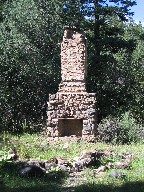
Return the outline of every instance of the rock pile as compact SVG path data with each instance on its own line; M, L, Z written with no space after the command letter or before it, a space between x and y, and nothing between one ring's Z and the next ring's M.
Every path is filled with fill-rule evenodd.
M123 175L122 174L120 170L120 169L124 169L129 167L131 162L133 158L133 154L129 152L119 155L110 150L99 150L93 149L95 150L86 150L82 151L80 156L78 157L74 157L73 161L70 161L59 156L49 160L29 160L25 161L17 160L15 162L17 166L18 172L20 176L34 177L37 176L43 176L52 171L57 170L71 174L73 174L81 171L85 169L86 168L93 167L92 171L93 175L98 175L102 176L105 170L108 169L116 169L111 171L110 176L117 178ZM118 161L114 161L115 158L118 157L121 159ZM108 161L113 158L113 162Z

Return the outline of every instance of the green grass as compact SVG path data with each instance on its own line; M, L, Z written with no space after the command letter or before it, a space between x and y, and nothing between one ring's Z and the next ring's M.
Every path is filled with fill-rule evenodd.
M72 141L68 142L67 148L64 148L64 142L60 141L56 141L51 143L48 142L46 137L42 135L32 134L34 135L25 134L16 136L14 135L7 134L5 135L0 135L0 151L1 157L7 154L8 150L12 147L16 148L21 159L30 159L48 160L54 157L58 156L66 158L72 162L73 158L76 156L80 156L81 151L87 149L112 149L115 153L120 154L124 152L131 152L134 154L134 158L129 169L122 170L125 176L125 177L117 179L109 177L110 170L105 171L103 177L99 177L92 174L92 168L88 168L84 170L78 175L75 177L69 177L58 172L55 173L55 177L51 180L47 178L22 178L17 175L15 168L13 164L8 164L6 160L1 160L0 165L0 191L7 192L57 192L55 191L62 192L71 191L80 192L84 191L89 192L101 192L105 191L124 192L140 192L144 191L144 144L140 143L128 145L114 145L102 143L89 143L82 141L76 142Z

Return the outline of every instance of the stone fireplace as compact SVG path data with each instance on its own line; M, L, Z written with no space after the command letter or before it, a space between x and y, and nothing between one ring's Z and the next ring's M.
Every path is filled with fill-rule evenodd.
M63 39L61 45L61 82L59 86L58 92L55 94L50 94L49 97L47 116L48 116L47 127L47 132L48 136L55 137L71 136L74 135L82 137L84 139L88 138L92 138L95 136L96 128L96 108L95 104L96 102L95 97L95 93L86 93L86 79L87 67L86 63L87 59L86 44L86 40L85 33L80 30L75 28L65 27L64 32Z

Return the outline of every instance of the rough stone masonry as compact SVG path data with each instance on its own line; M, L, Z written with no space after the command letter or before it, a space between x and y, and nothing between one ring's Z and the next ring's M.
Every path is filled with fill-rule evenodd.
M85 33L80 30L75 28L65 27L64 30L63 40L61 44L61 82L57 93L49 95L48 109L47 114L48 118L47 125L47 132L48 136L53 137L74 136L81 136L85 140L95 137L96 127L96 108L95 104L96 102L95 97L95 93L86 93L86 73L87 71L86 60L87 55L86 50L86 40Z

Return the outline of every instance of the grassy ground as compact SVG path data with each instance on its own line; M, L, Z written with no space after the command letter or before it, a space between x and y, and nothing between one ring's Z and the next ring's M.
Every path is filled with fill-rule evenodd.
M120 145L116 146L108 144L100 143L88 143L81 141L76 142L74 141L69 141L66 143L61 141L57 141L49 143L44 136L35 134L31 135L27 134L17 136L7 135L0 135L0 154L3 159L3 161L1 157L0 166L0 191L5 192L65 192L80 192L84 191L89 192L103 192L107 191L120 192L140 192L144 191L144 144L140 143L128 145ZM75 156L80 156L81 151L87 149L112 149L115 153L120 154L124 152L132 152L134 155L130 168L122 170L124 177L120 178L113 178L109 176L111 170L105 171L103 176L97 176L92 174L92 168L88 168L79 173L73 177L69 177L69 175L65 175L58 171L55 173L53 178L22 178L18 176L13 165L7 163L6 159L6 155L8 151L12 147L16 148L21 159L32 159L47 160L57 156L64 157L71 161L71 163Z

